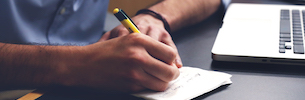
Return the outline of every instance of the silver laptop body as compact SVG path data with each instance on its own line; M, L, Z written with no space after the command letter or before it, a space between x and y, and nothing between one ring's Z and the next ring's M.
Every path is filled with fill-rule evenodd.
M211 52L213 60L220 61L227 61L248 62L290 64L305 65L304 43L304 36L305 10L305 6L297 5L280 5L254 4L238 3L234 3L229 6L223 20L223 24L219 31Z

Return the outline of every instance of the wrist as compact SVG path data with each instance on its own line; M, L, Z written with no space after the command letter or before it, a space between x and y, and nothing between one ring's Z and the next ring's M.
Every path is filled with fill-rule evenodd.
M138 14L137 16L133 17L133 19L139 28L140 27L150 25L157 25L161 27L159 28L163 28L165 31L164 27L163 22L160 20L148 14Z
M77 80L77 72L74 70L79 68L79 66L82 66L81 63L83 60L85 54L84 54L83 50L84 46L65 46L61 48L60 47L60 52L58 52L58 56L53 60L55 70L54 74L55 74L53 78L54 78L54 84L62 85L67 86L71 86L76 85L77 82L74 80Z
M160 14L152 10L146 9L142 9L140 10L135 14L137 15L142 14L146 14L151 16L163 22L163 25L165 29L168 33L171 33L171 29L169 24L167 20Z

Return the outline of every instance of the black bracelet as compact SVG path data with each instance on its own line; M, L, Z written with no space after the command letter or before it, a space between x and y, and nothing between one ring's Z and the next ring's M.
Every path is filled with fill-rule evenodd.
M141 14L148 14L162 21L164 25L165 30L169 33L171 32L170 27L166 19L158 13L148 9L143 9L139 10L136 14L136 15Z

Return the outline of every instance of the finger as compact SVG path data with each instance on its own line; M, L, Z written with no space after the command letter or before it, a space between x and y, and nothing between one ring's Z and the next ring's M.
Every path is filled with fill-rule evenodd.
M145 48L148 53L152 56L162 61L163 61L168 64L172 64L174 61L177 55L176 49L175 51L174 48L171 47L165 44L153 39L153 38L150 37L145 35L138 34L138 35L144 37L142 38L138 38L138 41L136 41L138 44ZM135 34L130 34L133 35L137 35Z
M111 38L115 38L121 36L123 36L129 34L129 31L122 25L120 25L118 26L112 30L109 37Z
M170 37L168 32L167 31L161 32L152 28L149 28L148 33L147 35L153 38L154 39L155 39L172 47L178 52L178 51L173 41L172 42L172 38ZM181 59L179 54L177 54L175 61L174 61L177 67L180 68L183 66L182 63Z
M178 68L181 68L183 65L180 55L177 55L177 56L174 63L175 63Z
M174 62L178 68L181 68L183 66L180 56L178 52L178 50L172 39L169 34L166 34L162 36L159 41L160 41L168 45L174 49L177 53L176 58Z
M165 82L169 82L173 80L174 79L176 79L179 75L179 71L175 64L170 65L163 62L150 56L148 53L146 58L149 59L143 66L144 66L146 67L142 67L145 71L146 72L155 77Z
M120 28L119 30L116 34L117 36L116 37L124 36L130 34L130 32L124 27Z
M110 35L111 32L109 31L104 34L103 35L99 41L100 42L105 41L109 39Z
M156 77L149 74L144 71L143 72L143 77L140 81L140 83L142 86L152 90L159 91L163 91L167 88L168 84L168 82L166 82L157 78Z

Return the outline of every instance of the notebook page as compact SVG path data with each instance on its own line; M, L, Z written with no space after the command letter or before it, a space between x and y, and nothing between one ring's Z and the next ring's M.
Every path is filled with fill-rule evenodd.
M161 92L151 91L147 91L135 94L132 94L135 96L147 99L168 100L188 100L213 90L222 85L228 84L232 83L230 79L231 75L225 73L213 71L209 71L198 68L188 67L183 67L179 69L180 71L180 76L176 79L170 82L168 87L165 91Z

